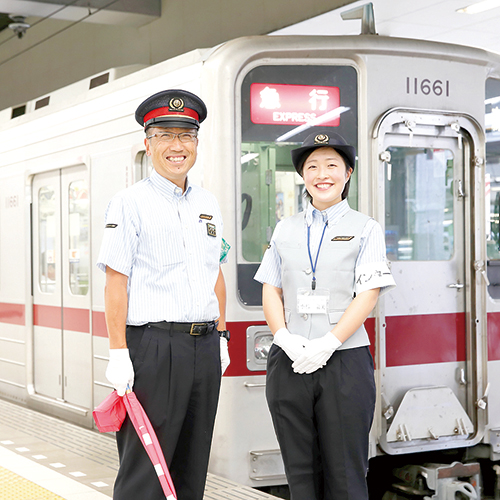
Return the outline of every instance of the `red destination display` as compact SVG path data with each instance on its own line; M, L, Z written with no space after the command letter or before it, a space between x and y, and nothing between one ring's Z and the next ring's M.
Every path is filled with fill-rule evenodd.
M251 121L256 124L293 125L299 125L318 120L318 125L331 126L339 126L340 121L339 114L335 111L340 105L340 93L338 87L296 85L261 83L252 83L250 90ZM323 115L325 120L320 120Z

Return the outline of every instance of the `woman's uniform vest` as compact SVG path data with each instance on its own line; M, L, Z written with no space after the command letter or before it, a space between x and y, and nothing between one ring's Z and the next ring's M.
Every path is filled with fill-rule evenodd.
M355 274L355 266L360 247L360 235L370 217L350 209L335 225L327 227L319 253L316 270L316 290L329 289L330 297L326 313L302 314L297 313L297 294L299 289L304 288L311 289L312 274L307 245L307 229L304 211L283 221L278 237L275 242L281 261L282 285L286 324L290 332L311 339L322 337L336 325L342 315L354 298ZM366 329L362 326L338 349L346 349L370 345ZM311 252L313 262L317 252Z

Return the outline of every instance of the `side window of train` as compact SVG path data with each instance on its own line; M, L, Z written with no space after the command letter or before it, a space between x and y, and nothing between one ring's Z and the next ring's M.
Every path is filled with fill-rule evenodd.
M255 67L246 74L241 85L241 147L239 179L239 196L241 201L238 240L240 247L237 253L238 290L241 303L251 306L261 305L261 285L253 279L278 222L304 209L306 203L302 178L296 173L291 161L290 150L301 144L304 139L316 129L340 133L350 144L357 146L357 72L352 66L288 65L268 65ZM349 201L352 208L357 208L357 178L354 174L350 184Z
M500 299L500 80L491 78L486 80L485 105L486 160L486 176L485 180L486 190L486 203L487 225L487 258L488 276L490 283L488 290L491 297L495 299Z
M385 182L385 225L387 258L392 261L403 260L426 261L451 260L454 250L454 193L453 189L454 169L454 160L452 151L445 149L437 149L422 147L389 147L390 161L386 163Z
M150 176L151 172L153 168L151 160L151 157L147 156L145 151L140 151L136 156L135 162L134 181L136 182Z
M90 269L89 234L90 230L89 223L89 198L87 184L85 180L82 179L73 181L69 184L68 193L69 198L68 209L68 219L69 253L68 257L69 261L69 284L70 290L73 295L87 295L89 288L89 267Z

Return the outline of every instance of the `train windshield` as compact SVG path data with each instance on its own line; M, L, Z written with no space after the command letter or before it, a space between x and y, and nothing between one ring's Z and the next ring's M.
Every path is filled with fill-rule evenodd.
M306 137L316 130L334 131L340 134L351 144L357 147L357 72L352 66L270 65L253 68L244 78L241 89L241 160L240 180L241 212L238 257L238 287L240 300L247 305L261 305L261 286L253 278L272 236L273 230L279 221L303 210L305 205L303 181L292 165L290 151L299 146ZM352 208L357 209L357 186L355 169L349 192L349 203Z
M488 290L491 297L495 299L500 299L500 80L491 78L486 81L485 120L486 144L486 177L485 182L486 186L487 240L488 276L490 283Z

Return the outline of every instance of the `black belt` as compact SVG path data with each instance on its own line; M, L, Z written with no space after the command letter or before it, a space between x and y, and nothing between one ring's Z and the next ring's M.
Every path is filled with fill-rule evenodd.
M164 329L170 331L176 331L190 334L195 336L208 334L216 329L216 324L214 321L210 322L196 323L188 323L170 322L163 321L159 322L151 322L147 324L150 326L156 328Z

